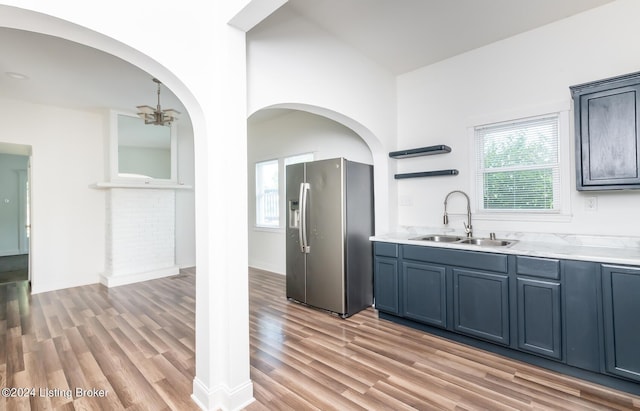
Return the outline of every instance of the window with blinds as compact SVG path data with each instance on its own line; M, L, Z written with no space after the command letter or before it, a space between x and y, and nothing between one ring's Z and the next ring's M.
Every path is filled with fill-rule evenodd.
M279 180L278 167L279 163L277 159L255 163L256 175L256 227L279 228Z
M559 212L561 208L560 197L559 136L559 116L555 114L475 127L477 178L478 208L482 211L523 212L533 212L544 213Z

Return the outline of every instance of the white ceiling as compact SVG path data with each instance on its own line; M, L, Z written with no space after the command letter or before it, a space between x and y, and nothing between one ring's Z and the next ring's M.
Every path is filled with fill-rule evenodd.
M153 76L137 67L114 56L95 49L55 37L19 30L0 28L0 96L44 104L76 109L101 109L108 108L135 113L137 105L149 105L155 107L157 100L157 85L152 80ZM161 91L162 109L173 108L183 113L185 109L177 98L164 86ZM28 80L18 80L7 76L5 72L16 72L28 76Z
M277 13L292 11L311 21L361 52L396 75L401 74L550 23L607 3L614 0L290 0Z
M296 13L346 42L395 74L402 73L534 28L608 2L613 0L309 0L290 0L277 13ZM152 75L116 57L91 48L57 38L19 30L0 28L0 97L19 99L39 103L79 109L110 108L134 112L137 105L155 105L156 85L151 81ZM182 117L189 121L182 103L166 88L162 88L162 108L173 108L183 113ZM17 72L28 76L29 80L16 80L4 74L7 72Z

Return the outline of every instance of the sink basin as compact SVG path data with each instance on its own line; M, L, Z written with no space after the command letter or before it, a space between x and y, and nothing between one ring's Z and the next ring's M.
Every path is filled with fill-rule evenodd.
M410 238L410 240L437 242L447 243L464 244L481 246L492 247L507 247L518 241L516 240L508 240L485 238L467 238L459 236L451 235L430 234L428 235Z
M508 246L514 243L516 241L502 240L498 239L476 238L468 238L457 242L461 244L466 244L482 246L486 246L503 247Z
M459 241L463 239L462 237L445 235L426 235L428 236L423 236L412 238L410 239L413 240L425 241L442 242L455 242Z

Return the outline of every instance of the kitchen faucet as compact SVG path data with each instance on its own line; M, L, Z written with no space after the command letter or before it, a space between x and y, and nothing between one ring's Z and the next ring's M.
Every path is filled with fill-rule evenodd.
M470 208L470 200L468 195L462 191L458 190L455 190L448 193L445 198L444 203L444 212L443 221L444 225L448 225L447 203L448 199L452 194L457 193L464 195L467 201L467 222L465 223L463 222L465 228L465 232L467 237L472 237L471 209Z

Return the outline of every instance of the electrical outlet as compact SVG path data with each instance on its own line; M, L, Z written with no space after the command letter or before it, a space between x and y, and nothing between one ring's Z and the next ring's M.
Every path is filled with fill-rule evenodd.
M411 196L406 195L402 195L399 199L399 205L402 206L412 206L413 204L413 200Z
M584 205L586 211L597 211L597 197L587 197L586 196Z

